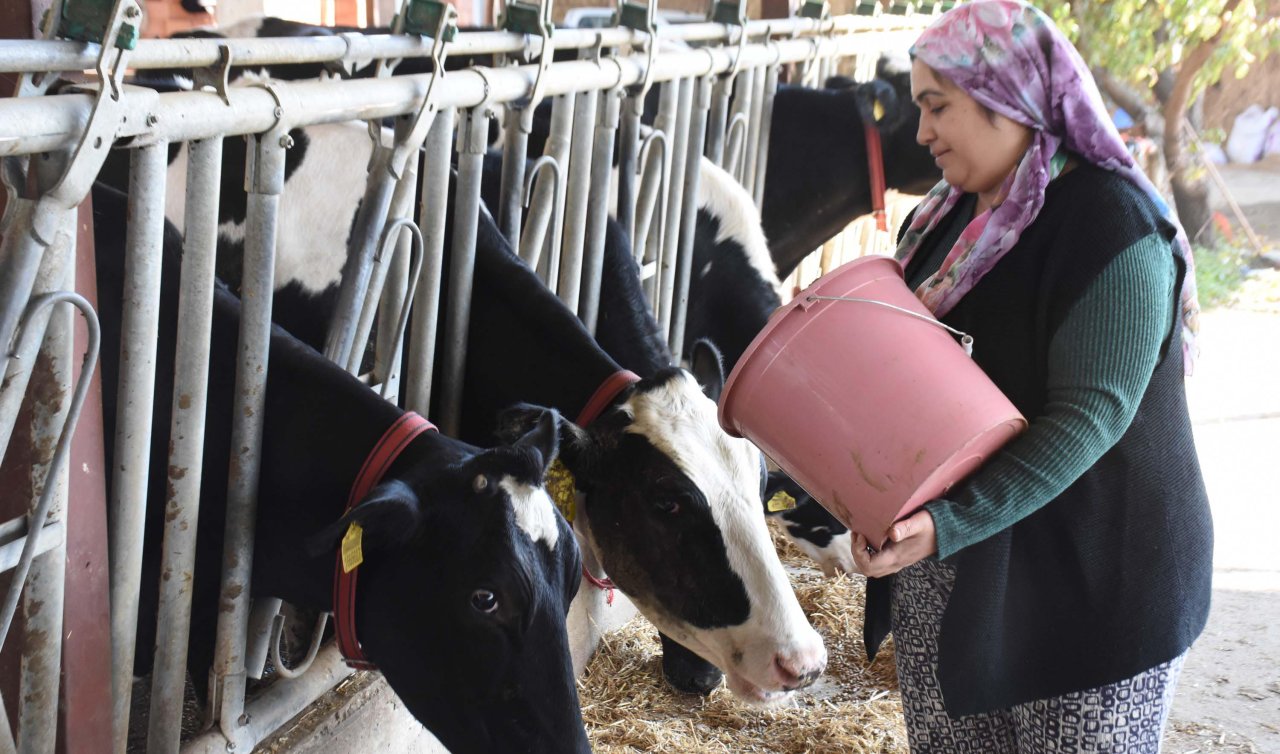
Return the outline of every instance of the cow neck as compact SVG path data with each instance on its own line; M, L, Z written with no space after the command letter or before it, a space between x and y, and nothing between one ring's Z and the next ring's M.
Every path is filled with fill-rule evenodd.
M353 482L346 506L347 513L358 505L379 482L395 461L417 436L436 427L421 416L413 412L405 412L383 434L370 451ZM359 567L344 567L343 549L346 545L346 536L335 557L333 600L333 610L337 645L347 666L359 669L375 669L375 665L366 657L357 637L356 624L356 591Z
M882 232L888 232L886 208L886 185L881 137L878 128L873 120L864 119L863 128L865 138L870 185L872 213L875 218L877 229Z
M591 423L628 387L636 383L640 379L635 373L622 369L610 376L598 387L579 414L576 423L581 427L585 428ZM596 577L583 562L581 569L583 578L597 588L606 591L606 604L612 606L616 585L607 577Z

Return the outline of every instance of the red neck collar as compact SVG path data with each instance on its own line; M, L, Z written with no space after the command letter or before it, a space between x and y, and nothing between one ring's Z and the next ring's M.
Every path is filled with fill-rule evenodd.
M584 428L597 418L625 388L639 381L641 377L626 369L614 373L603 382L592 395L578 416L576 423ZM612 606L616 585L608 577L598 578L593 575L584 563L581 568L584 579L597 588L606 591L606 604Z
M435 426L417 413L405 412L389 427L371 450L353 483L346 508L347 513L361 502L381 479L393 463L414 438L426 431L437 430ZM349 571L344 570L340 548L335 564L333 598L333 610L337 643L345 662L351 667L358 669L375 669L375 665L367 659L357 638L355 616L355 602L358 567Z
M640 380L639 376L632 372L624 369L614 373L599 386L588 401L577 418L576 422L579 426L584 428L596 419L612 402L622 390Z
M888 232L886 209L886 183L884 170L883 155L880 135L874 120L864 120L864 130L870 181L872 211L876 219L877 230Z

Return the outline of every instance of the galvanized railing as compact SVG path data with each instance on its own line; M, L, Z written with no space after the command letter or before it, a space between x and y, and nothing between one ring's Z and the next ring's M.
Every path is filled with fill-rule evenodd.
M0 43L0 72L98 71L97 82L57 96L41 96L37 85L0 104L0 152L11 194L0 255L0 457L6 452L43 329L55 302L73 302L93 321L91 309L64 291L68 216L85 197L111 145L126 139L131 151L123 355L112 475L111 558L114 750L124 752L129 716L145 505L150 458L167 151L174 142L190 145L169 466L188 472L173 476L162 568L177 575L163 582L149 716L148 751L175 751L179 746L195 540L208 372L222 136L249 136L243 301L232 448L242 449L230 472L222 596L208 714L218 727L188 743L184 751L246 751L347 674L332 646L319 651L305 674L275 684L247 705L245 679L261 676L268 653L278 658L278 600L251 610L249 595L276 240L289 130L307 125L404 116L388 137L377 127L366 193L351 244L355 274L345 276L325 355L356 372L374 319L380 320L374 376L387 395L424 414L438 389L445 409L436 419L447 433L459 427L482 167L489 121L501 114L507 136L499 227L554 291L594 330L606 227L615 141L620 155L616 215L632 238L656 315L678 357L683 338L701 156L729 168L759 202L763 194L774 92L783 66L796 65L806 80L823 80L843 57L873 63L883 49L905 47L928 17L880 15L654 27L650 15L622 6L626 27L527 34L508 31L446 35L443 20L432 36L347 34L315 38L142 40L133 47L57 40ZM56 453L36 464L44 481L30 517L0 525L0 567L30 568L26 599L57 597L64 490L56 481L83 391L79 384L69 409L60 403L36 418L38 437L59 437ZM367 59L526 54L535 62L417 75L227 86L226 66L322 62L346 67ZM202 69L213 90L161 94L123 82L124 67ZM24 690L16 742L21 751L52 751L57 709L28 707ZM532 110L544 97L554 100L545 157L525 175L524 159ZM448 299L440 322L446 195L456 136L458 174ZM140 19L136 1L118 0L101 38L122 40ZM58 631L54 625L43 678L23 679L24 689L53 686L44 700L57 699ZM69 360L68 324L57 309L41 348ZM652 86L661 86L657 117L648 136L639 123L645 95ZM47 175L28 180L17 163L36 153L56 157L29 161ZM551 49L584 51L579 61L550 62ZM414 338L403 356L397 332L410 317ZM659 42L677 40L702 47L658 50ZM435 361L443 363L441 386L431 382ZM408 365L406 385L396 384L401 359ZM69 369L61 370L57 384L69 390Z

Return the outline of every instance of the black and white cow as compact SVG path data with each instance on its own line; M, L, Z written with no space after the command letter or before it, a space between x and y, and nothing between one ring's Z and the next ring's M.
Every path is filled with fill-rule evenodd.
M653 315L639 280L639 271L624 230L611 217L606 226L596 340L603 350L620 365L644 377L654 377L670 370L674 358ZM707 694L719 685L723 675L716 667L660 631L664 675L674 688L685 692ZM715 401L723 387L724 375L713 347L702 340L698 346L712 352L708 360L715 367L707 370L705 360L690 367L706 395ZM500 185L502 154L492 152L485 156L484 200L491 205L497 202ZM719 196L715 190L703 192L704 196Z
M826 665L821 638L805 620L770 542L761 511L758 454L746 441L731 439L718 425L715 407L688 373L669 368L623 391L610 409L586 429L562 420L561 454L584 496L579 529L612 579L661 630L725 671L732 690L750 700L771 701L811 682ZM481 215L463 417L463 438L479 443L492 439L495 412L516 403L547 405L575 417L602 382L619 370L572 314L509 249L486 212ZM371 144L361 125L348 125L351 135L309 127L306 154L288 175L281 201L276 285L286 289L320 270L340 270L345 260L348 229L362 194L363 180L348 182L334 172L339 164L363 170ZM302 320L325 324L339 275L331 271L327 290L313 289L289 303L276 293L276 315L287 318L292 307ZM323 207L325 218L298 221L290 207ZM170 166L170 185L179 185L181 154ZM225 190L239 190L233 171L224 175ZM240 224L221 228L223 239L236 238ZM176 201L166 208L170 218L181 217L182 206ZM329 217L337 226L321 235L318 223ZM309 173L312 160L324 170Z
M710 340L721 353L723 373L729 373L781 303L780 284L772 266L767 239L761 227L760 215L747 191L728 173L703 159L700 181L698 220L695 232L684 352L695 358L699 340ZM849 530L781 472L771 472L763 501L766 514L779 520L786 535L828 575L854 572ZM789 498L778 496L789 491Z
M576 527L608 574L661 632L724 671L731 690L749 701L772 701L812 682L826 665L821 640L805 620L770 541L760 510L759 454L748 442L729 437L718 425L715 406L689 373L669 365L670 355L651 354L638 383L620 393L611 406L586 428L562 420L561 454L582 496ZM463 437L482 437L493 411L518 400L556 407L565 415L575 415L608 377L622 369L507 245L490 217L481 216L469 340L474 346L467 365ZM524 378L513 380L505 369L519 364Z
M761 207L762 223L778 277L786 278L803 258L845 228L853 219L871 212L871 189L864 128L873 121L876 101L884 112L878 123L882 147L886 187L909 193L924 193L942 177L928 150L916 142L919 114L911 104L909 66L897 58L881 58L876 79L847 88L814 89L781 85L775 96L764 191Z
M363 648L413 715L453 751L590 752L581 718L565 632L565 617L579 582L580 556L572 531L555 510L541 482L557 450L555 413L536 409L529 431L506 447L484 450L430 431L412 438L384 477L352 511L344 515L349 491L368 453L403 412L278 327L272 333L266 397L252 591L316 611L332 610L334 563L340 537L352 521L364 527L364 556L353 618ZM180 240L171 226L166 232L149 488L149 507L136 671L148 673L155 640L160 537L169 478L202 473L188 668L200 689L212 663L230 450L230 433L240 312L239 300L219 285L214 305L203 469L175 469L166 465L172 399ZM99 184L93 191L106 426L114 426L119 358L126 206L123 194Z

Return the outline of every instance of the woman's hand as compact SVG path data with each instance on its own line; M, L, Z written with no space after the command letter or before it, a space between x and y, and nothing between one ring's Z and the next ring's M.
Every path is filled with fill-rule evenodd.
M869 577L883 577L894 573L935 553L937 549L936 534L933 520L928 511L923 509L895 524L888 531L888 541L879 552L870 552L867 539L858 533L853 534L852 553L857 572Z

